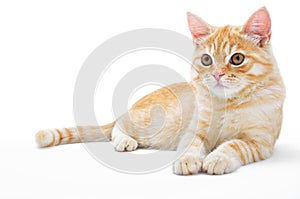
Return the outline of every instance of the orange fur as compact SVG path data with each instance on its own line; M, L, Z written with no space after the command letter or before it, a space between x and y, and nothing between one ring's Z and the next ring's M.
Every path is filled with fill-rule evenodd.
M285 96L285 88L271 50L270 40L270 21L268 13L264 7L253 14L244 26L233 26L215 27L211 26L193 14L188 13L190 27L196 46L192 69L193 75L191 82L178 83L160 89L144 97L134 104L130 110L113 123L100 127L80 127L62 130L58 129L40 131L35 138L41 147L45 147L69 143L79 142L112 140L118 151L131 151L137 148L151 148L165 150L178 150L187 149L186 153L174 163L174 173L184 175L197 173L202 170L210 174L221 174L231 172L240 166L269 158L272 154L274 145L280 133L282 118L282 108ZM230 62L230 58L236 51L246 56L242 65L236 66ZM208 54L212 60L211 66L205 68L200 61L203 54ZM217 81L212 74L222 74ZM263 23L255 24L258 19Z

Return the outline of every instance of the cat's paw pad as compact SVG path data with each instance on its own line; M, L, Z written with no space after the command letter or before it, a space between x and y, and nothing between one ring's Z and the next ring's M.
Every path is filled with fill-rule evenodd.
M187 153L189 154L184 154L183 157L182 157L173 164L173 172L178 175L190 175L195 174L200 172L202 164L202 160L199 155L192 153Z
M204 160L202 170L203 168L203 171L208 173L209 174L214 174L219 175L232 172L233 171L237 169L240 165L239 161L230 156L223 153L211 153L211 154L207 156Z
M113 144L115 148L115 150L120 152L127 151L129 151L127 152L133 151L137 149L138 145L137 141L130 137L126 135L119 135L113 138Z

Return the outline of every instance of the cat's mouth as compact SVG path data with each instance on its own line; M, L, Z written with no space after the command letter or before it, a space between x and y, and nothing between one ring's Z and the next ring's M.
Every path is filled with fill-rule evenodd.
M229 87L225 85L220 81L217 81L216 85L213 87L218 88L227 88L228 90Z
M239 87L239 83L238 79L234 79L230 78L224 76L217 80L212 76L204 76L202 80L202 82L212 90L217 90L224 89L222 90L226 89L227 91L233 89L235 90L237 86L238 87Z

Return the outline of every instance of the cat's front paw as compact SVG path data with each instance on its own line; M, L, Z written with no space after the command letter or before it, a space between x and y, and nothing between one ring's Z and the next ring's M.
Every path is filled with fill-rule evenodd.
M122 134L115 136L112 141L116 151L117 151L121 152L126 151L128 152L133 151L137 149L138 145L137 141L132 138L129 136Z
M202 170L203 168L203 171L208 173L209 174L215 174L219 175L227 173L229 173L235 170L239 167L241 166L241 164L236 158L232 157L231 156L224 153L217 152L213 152L207 156L204 160Z
M199 155L196 153L188 153L186 154L185 154L178 160L173 164L173 172L178 175L190 175L199 173L201 169L203 159L201 159Z

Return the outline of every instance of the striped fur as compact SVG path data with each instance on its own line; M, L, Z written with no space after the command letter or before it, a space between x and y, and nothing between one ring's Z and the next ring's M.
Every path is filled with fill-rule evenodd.
M222 174L231 172L243 165L263 160L270 157L273 151L274 145L280 133L282 118L282 108L285 96L285 88L275 61L269 40L271 35L270 28L271 22L266 8L261 8L252 15L244 26L237 27L233 26L215 27L211 26L195 15L188 13L189 23L196 47L192 69L192 81L188 83L178 83L160 89L144 97L134 104L130 110L113 123L104 126L94 127L81 127L66 129L50 129L41 131L35 136L40 147L45 147L78 142L101 141L112 140L117 151L132 151L138 148L150 148L164 150L176 150L184 152L182 156L174 162L173 169L174 173L182 175L194 174L203 171L209 174ZM237 66L231 63L231 56L236 53L240 53L246 56L244 62ZM212 58L212 65L204 67L201 60L204 53ZM223 74L216 78L215 74Z
M99 125L98 127L92 126L78 126L75 128L63 128L57 129L57 128L41 130L36 135L36 143L37 141L39 147L49 147L58 145L75 143L84 142L105 141L111 139L111 131L114 124L115 123L111 123L100 127Z

